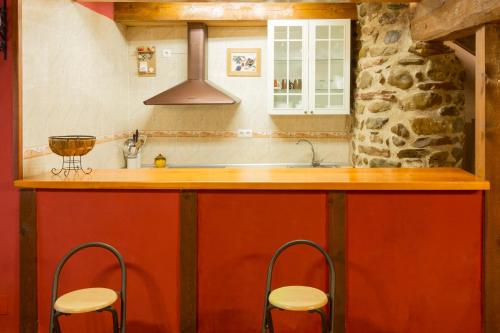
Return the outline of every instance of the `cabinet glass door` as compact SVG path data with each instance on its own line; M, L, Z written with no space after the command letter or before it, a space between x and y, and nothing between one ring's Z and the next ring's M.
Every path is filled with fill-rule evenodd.
M349 78L350 36L350 26L341 20L335 20L335 22L328 20L312 20L309 25L310 51L310 95L312 100L310 103L315 114L322 114L349 113Z
M268 26L269 32L269 47L270 59L269 70L273 73L272 82L272 88L271 109L279 113L294 111L300 112L306 108L307 104L306 91L307 93L307 84L306 80L307 66L306 56L308 51L306 42L307 32L307 22L301 21L270 21Z

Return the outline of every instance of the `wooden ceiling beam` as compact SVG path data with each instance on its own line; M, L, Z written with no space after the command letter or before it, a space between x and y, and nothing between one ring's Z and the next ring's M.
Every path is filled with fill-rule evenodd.
M152 3L115 3L115 21L127 25L162 24L175 22L198 21L222 25L238 24L249 25L265 25L265 21L272 19L332 19L336 18L357 19L357 13L355 4L343 3L236 3L210 3L206 2L190 3L186 2Z
M413 39L422 41L439 40L450 40L466 36L474 32L478 26L491 22L500 21L500 0L478 0L474 1L456 0L422 0L416 7L416 12L411 24L411 30Z

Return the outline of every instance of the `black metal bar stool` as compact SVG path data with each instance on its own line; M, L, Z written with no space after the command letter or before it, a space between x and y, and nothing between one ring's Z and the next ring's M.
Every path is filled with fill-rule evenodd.
M106 311L112 313L113 323L113 333L125 333L126 311L126 267L122 255L113 247L107 244L99 242L91 242L82 244L73 249L62 258L56 269L53 281L50 320L49 333L61 333L61 330L58 318L63 315L69 315L92 312L101 312ZM68 260L76 253L87 248L101 248L113 253L120 265L121 271L121 288L119 292L106 288L89 288L76 290L57 297L58 293L58 289L59 277L62 269ZM119 297L120 299L120 322L119 324L117 312L113 305Z
M322 333L333 333L333 316L335 273L332 261L329 255L321 246L314 242L307 240L295 240L285 244L278 249L273 256L270 263L267 274L267 278L263 319L262 326L262 333L274 333L274 330L271 311L274 309L294 311L306 311L310 313L316 313L320 315L322 324ZM325 257L329 270L329 291L326 293L318 289L307 286L285 286L271 291L272 275L275 262L284 250L295 245L303 245L310 246L318 250ZM328 305L328 317L323 309L324 305Z

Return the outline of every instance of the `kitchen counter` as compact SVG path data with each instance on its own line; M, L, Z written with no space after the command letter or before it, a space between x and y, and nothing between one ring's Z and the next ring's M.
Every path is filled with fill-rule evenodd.
M414 169L365 169L343 168L338 169L324 168L248 168L194 169L168 169L103 169L95 170L89 175L71 173L66 179L62 176L54 176L48 173L15 181L15 186L21 188L60 189L185 189L252 190L489 190L489 183L461 169L452 168Z
M155 327L165 327L171 332L212 333L215 327L224 332L259 332L265 278L270 259L278 247L292 239L311 239L328 250L333 260L337 276L335 290L335 320L349 332L375 333L380 332L422 331L435 326L437 332L455 332L457 326L468 332L481 332L482 321L483 204L489 183L460 169L363 169L341 168L191 168L95 170L91 175L72 174L66 179L49 173L16 181L16 186L29 189L21 191L20 220L21 276L36 277L22 281L22 318L33 318L28 323L47 332L50 311L48 302L30 302L34 299L49 300L54 267L63 255L75 245L93 240L112 244L122 253L131 269L128 276L130 301L127 307L132 331L146 332ZM297 281L305 285L326 286L324 266L306 250L297 249L291 262L285 256L275 284ZM86 281L105 284L109 282L109 264L86 256L80 264L94 268L69 278L70 285L80 285ZM317 332L317 322L284 313L276 320L302 332ZM95 331L94 320L82 323L69 320L67 329L75 331ZM237 304L229 313L227 304ZM388 313L397 321L387 320ZM145 306L157 311L144 311Z

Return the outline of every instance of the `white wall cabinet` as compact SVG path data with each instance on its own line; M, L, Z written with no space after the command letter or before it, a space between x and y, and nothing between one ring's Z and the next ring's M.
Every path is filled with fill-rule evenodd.
M269 20L268 26L268 112L272 115L323 115L350 114L350 36L350 20Z

